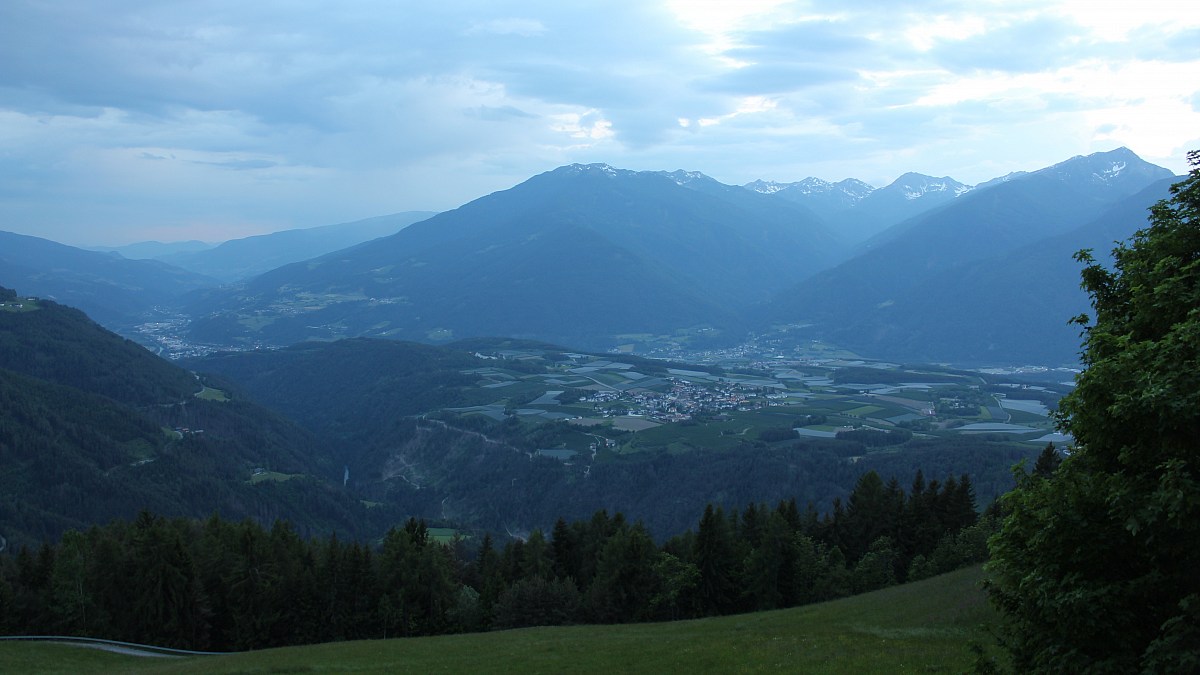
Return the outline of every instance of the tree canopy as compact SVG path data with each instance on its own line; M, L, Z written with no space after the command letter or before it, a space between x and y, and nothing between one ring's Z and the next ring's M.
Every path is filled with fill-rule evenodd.
M1082 287L1091 295L1095 316L1075 319L1084 327L1083 370L1074 391L1060 401L1059 425L1075 437L1073 450L1057 469L1018 476L1018 488L1001 501L1006 515L1002 531L992 540L992 598L1008 619L1004 639L1018 672L1196 672L1200 667L1200 527L1200 259L1200 151L1190 152L1191 174L1171 188L1172 196L1151 208L1149 225L1113 251L1113 269L1106 269L1085 250L1076 256L1084 265Z

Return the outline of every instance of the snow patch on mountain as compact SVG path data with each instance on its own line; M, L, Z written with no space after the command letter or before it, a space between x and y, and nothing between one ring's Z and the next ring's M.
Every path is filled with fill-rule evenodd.
M589 174L602 174L611 177L615 177L619 175L626 175L635 173L629 170L617 169L607 164L602 163L582 164L576 163L563 167L567 173L574 175Z
M1118 177L1127 166L1127 162L1120 161L1118 162L1112 162L1109 168L1099 173L1093 173L1093 176L1103 181L1107 181Z
M789 188L793 183L782 184L774 181L766 181L759 179L741 186L748 190L762 194L773 194Z
M861 199L876 189L865 182L853 178L845 179L836 183L832 183L815 177L808 177L800 181L788 183L782 183L760 179L743 185L745 189L763 194L773 194L784 191L788 191L806 195L824 194L834 192L839 192L848 196L853 202Z
M936 178L920 174L908 173L898 179L887 189L900 192L906 200L915 200L934 193L950 193L953 198L972 190L972 186L966 185L947 177Z
M701 172L695 171L677 170L672 172L654 172L667 177L674 181L677 185L686 187L692 183L699 181L703 181L707 182L715 180Z

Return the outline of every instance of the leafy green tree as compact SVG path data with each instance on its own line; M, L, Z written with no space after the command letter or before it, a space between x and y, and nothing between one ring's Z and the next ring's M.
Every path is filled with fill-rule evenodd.
M1076 438L1072 452L1053 473L1018 474L1019 487L1002 501L1006 517L1001 533L992 539L992 599L1007 617L1005 639L1017 670L1051 672L1197 672L1200 668L1200 513L1200 293L1200 151L1192 151L1190 176L1171 188L1172 196L1151 208L1150 225L1114 250L1113 270L1104 269L1086 250L1076 257L1085 264L1082 285L1091 296L1096 318L1085 330L1084 366L1075 390L1060 401L1059 423Z
M856 565L851 575L851 585L854 593L861 593L893 585L896 583L894 568L897 555L892 540L885 536L881 536L871 544L867 553L863 555Z
M659 581L659 585L650 601L651 609L657 618L669 620L676 620L693 616L695 612L695 594L700 582L700 572L694 564L682 560L668 552L660 551L654 563L654 575Z

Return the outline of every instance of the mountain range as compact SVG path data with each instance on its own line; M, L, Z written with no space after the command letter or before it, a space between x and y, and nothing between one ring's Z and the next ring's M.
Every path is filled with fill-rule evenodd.
M771 321L813 323L822 337L865 354L887 359L989 363L1023 361L1059 364L1073 361L1079 346L1077 331L1065 328L1067 320L1086 310L1087 303L1078 286L1078 267L1070 256L1082 247L1109 247L1144 225L1148 207L1165 196L1173 177L1168 170L1145 163L1126 149L1076 158L973 191L950 203L893 226L863 244L862 253L779 294L765 311Z
M364 335L438 342L477 335L506 335L599 349L650 335L691 335L693 346L737 339L778 324L808 324L810 334L877 358L965 363L1025 362L1072 363L1078 341L1061 325L1087 307L1075 284L1060 285L1077 268L1066 249L1095 245L1086 224L1105 219L1104 232L1119 240L1141 226L1144 210L1163 194L1173 175L1123 149L1082 157L973 188L951 179L908 174L885 188L869 189L861 183L728 186L698 172L631 172L597 164L562 167L413 226L391 236L261 275L243 284L210 291L188 306L195 340L219 344L276 344ZM1027 282L1058 299L1000 291L1022 286L1004 272L1019 269ZM1025 250L1045 263L1032 271L1008 257ZM977 267L990 269L988 288L963 283ZM1124 228L1112 226L1111 211L1127 222Z
M238 341L273 344L360 335L435 341L481 335L525 337L581 346L608 346L621 334L670 332L695 327L735 328L743 309L835 262L846 245L811 212L793 204L737 188L697 189L662 173L619 170L605 165L570 165L537 176L511 189L493 194L411 226L394 235L264 274L240 285L213 291L189 307L195 340L227 344Z
M164 260L131 260L7 233L0 235L0 283L79 306L105 325L132 335L129 329L164 309L189 322L183 340L222 347L282 346L304 341L370 336L440 343L471 336L508 336L596 349L640 349L664 339L691 349L733 344L781 326L804 326L793 338L826 340L868 357L973 364L1074 363L1079 337L1063 323L1088 307L1075 281L1074 249L1107 247L1141 227L1147 208L1164 195L1173 175L1121 148L969 186L952 179L911 173L878 190L858 180L726 185L696 171L628 171L601 164L563 166L439 215L411 212L356 222L231 241L210 249L162 256Z
M838 234L852 244L856 244L902 221L961 196L974 188L947 177L937 178L913 172L904 174L886 187L876 188L856 179L848 179L834 183L811 177L799 182L783 184L761 180L746 184L744 188L758 193L769 194L803 205L816 213L827 222L836 223Z

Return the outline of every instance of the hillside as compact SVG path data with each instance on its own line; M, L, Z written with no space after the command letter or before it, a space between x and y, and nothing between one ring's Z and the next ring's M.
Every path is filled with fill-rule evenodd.
M190 306L193 340L225 344L256 341L279 345L305 340L363 335L438 342L479 335L500 335L536 339L578 346L611 346L622 334L669 333L692 327L736 328L742 308L829 265L840 251L838 240L807 211L735 187L731 199L690 189L661 174L618 170L602 165L573 165L542 174L506 191L495 193L407 228L394 235L313 260L278 269L232 289L212 293ZM753 200L753 208L738 201Z
M826 603L785 610L670 623L521 629L490 633L338 643L221 656L156 659L120 655L58 644L0 643L0 657L16 671L31 673L102 671L174 674L197 673L322 672L389 673L402 671L438 673L541 672L601 673L623 672L756 672L766 670L841 673L965 672L973 665L972 644L992 645L988 628L996 619L980 587L983 571L977 566L921 581Z
M412 211L381 216L345 223L302 229L294 229L231 240L203 250L173 252L168 254L151 256L169 264L226 282L231 282L252 277L284 265L313 258L376 238L390 235L411 224L432 217L436 212Z
M954 267L922 281L915 290L860 323L849 323L841 329L873 332L875 341L888 344L879 352L919 360L941 360L968 363L1073 363L1080 351L1080 329L1067 320L1089 310L1089 301L1079 286L1080 268L1072 257L1079 249L1093 249L1099 259L1107 259L1115 242L1125 240L1145 224L1149 206L1166 197L1173 178L1154 183L1141 192L1116 203L1100 217L1066 233L1050 237L997 256ZM876 322L885 315L888 328Z
M370 514L357 498L333 487L340 474L337 445L321 441L278 414L205 386L194 375L95 325L83 313L48 300L7 300L0 313L0 459L0 534L13 545L54 539L67 528L80 528L118 518L131 518L142 508L165 514L201 517L218 511L234 518L289 518L304 532L338 531L368 533L389 517L386 508ZM253 479L261 471L273 480Z
M0 286L19 289L24 293L54 300L80 309L106 327L132 335L132 327L147 320L157 307L171 304L186 293L219 284L216 280L154 260L128 260L116 254L88 251L39 238L0 231Z

